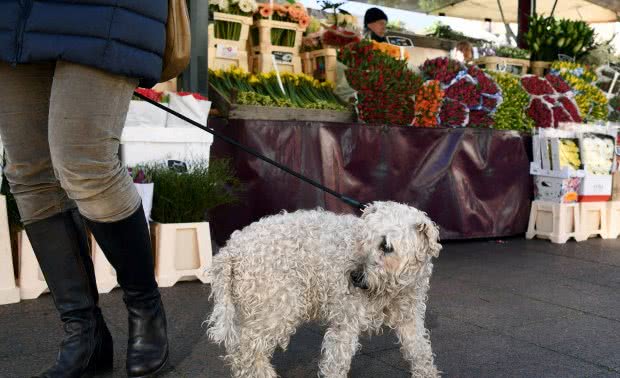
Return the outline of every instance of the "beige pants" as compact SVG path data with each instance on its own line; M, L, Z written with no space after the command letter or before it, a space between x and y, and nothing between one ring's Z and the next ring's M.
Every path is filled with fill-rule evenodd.
M133 90L137 85L137 80L111 74L89 67L60 61L56 63L47 63L13 66L0 62L0 89L3 93L0 105L0 133L5 150L6 161L4 171L18 206L22 220L26 224L41 220L77 206L83 216L97 222L113 222L129 217L140 205L140 197L118 155L120 139Z

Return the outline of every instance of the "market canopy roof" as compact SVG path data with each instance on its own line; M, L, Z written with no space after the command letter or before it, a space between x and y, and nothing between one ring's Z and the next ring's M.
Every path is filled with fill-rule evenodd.
M436 15L440 13L450 16L469 19L501 21L501 16L497 0L356 0L363 2ZM564 18L576 20L583 20L589 22L615 22L620 20L620 0L558 0L554 15L558 18ZM517 22L518 8L518 0L500 0L507 22ZM537 0L536 13L549 15L556 0Z

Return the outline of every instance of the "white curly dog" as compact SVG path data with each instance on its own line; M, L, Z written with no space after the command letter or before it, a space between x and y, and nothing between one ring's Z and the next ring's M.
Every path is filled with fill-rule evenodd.
M224 342L233 377L278 377L270 361L277 345L286 350L290 337L299 325L307 321L318 320L327 324L328 328L323 339L320 375L326 377L346 377L353 357L360 346L358 339L361 332L380 332L383 325L396 330L405 359L410 363L412 377L435 377L439 375L435 365L428 332L424 325L427 293L433 265L431 259L438 256L441 249L437 227L424 213L410 206L393 202L374 202L365 208L362 216L340 215L321 210L299 211L266 217L233 234L227 244L212 261L212 295L216 304L208 322L210 339L218 343Z

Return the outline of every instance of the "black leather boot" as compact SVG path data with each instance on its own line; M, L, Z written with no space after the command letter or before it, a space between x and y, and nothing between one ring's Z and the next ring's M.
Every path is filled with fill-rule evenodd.
M136 212L127 218L117 222L103 223L86 220L88 226L111 264L116 270L118 281L124 292L124 300L128 310L129 336L127 354L127 373L129 377L152 377L162 370L168 359L168 346L166 317L154 274L154 263L149 232L142 205Z
M37 376L41 378L76 378L89 374L113 370L113 351L112 338L98 307L98 295L92 261L90 257L88 238L82 219L76 210L70 210L49 218L24 226L64 326L65 337L61 343L56 362L51 368Z

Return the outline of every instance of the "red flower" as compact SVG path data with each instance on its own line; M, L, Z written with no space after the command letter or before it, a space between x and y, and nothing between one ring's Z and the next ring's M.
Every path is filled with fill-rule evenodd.
M552 110L553 111L554 125L557 128L560 122L569 122L573 121L569 113L565 110L563 106L559 105L558 106L554 106Z
M532 119L533 119L537 127L545 128L554 127L553 114L552 110L549 105L542 100L535 97L530 103L527 109L527 115Z
M564 79L559 76L555 75L549 73L545 76L546 80L550 83L557 92L562 94L567 93L571 91L571 87L564 81Z
M468 79L463 78L458 81L449 87L445 92L445 96L453 100L459 101L463 103L469 107L478 107L481 103L481 95L479 87L467 80Z
M521 78L521 82L524 89L531 95L550 95L555 94L553 87L545 80L533 75L529 75Z
M469 114L469 121L468 126L471 127L486 128L490 128L494 125L494 121L487 111L483 110L471 110Z
M580 115L579 110L576 104L569 98L565 96L558 97L558 101L561 102L564 108L568 113L571 117L573 122L581 123L582 119Z
M161 92L156 91L152 89L138 87L135 91L144 96L152 100L157 102L161 102L162 97L163 93Z
M447 127L464 127L468 118L469 114L469 109L463 104L457 101L446 98L443 104L439 115L440 121L442 126Z

